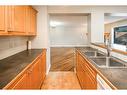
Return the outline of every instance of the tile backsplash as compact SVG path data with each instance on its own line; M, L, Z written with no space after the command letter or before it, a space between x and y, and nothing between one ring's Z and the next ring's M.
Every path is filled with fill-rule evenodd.
M26 42L28 39L28 37L16 37L12 36L14 37L0 37L0 59L2 59L17 53L22 51L26 49Z

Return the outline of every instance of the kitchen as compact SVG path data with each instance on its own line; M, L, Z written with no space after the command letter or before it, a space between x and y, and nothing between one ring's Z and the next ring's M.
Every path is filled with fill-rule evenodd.
M51 84L45 81L49 75L55 76L55 80L49 79L52 83L54 82L57 84L53 84L54 89L80 89L85 90L92 89L90 90L103 89L127 89L126 74L127 67L126 44L126 36L119 39L116 38L120 36L126 34L126 18L127 6L41 6L27 6L0 6L0 21L1 19L0 28L0 43L1 41L0 50L0 75L1 79L0 85L1 89L44 89L42 85ZM73 71L71 71L71 75L65 73L65 74L60 73L60 82L57 76L53 75L57 71L49 72L52 67L51 52L53 47L58 48L73 48L73 60L72 58L74 64ZM50 23L53 19L54 20L64 21L62 22L74 24L68 31L67 28L63 28L63 35L56 34L62 31L55 26L52 27ZM61 80L63 78L68 82L65 86L64 80ZM68 49L62 52L69 52ZM53 89L50 85L48 89ZM61 52L59 56L63 56ZM63 60L67 60L66 58ZM74 81L70 81L74 79ZM78 25L81 24L82 26Z

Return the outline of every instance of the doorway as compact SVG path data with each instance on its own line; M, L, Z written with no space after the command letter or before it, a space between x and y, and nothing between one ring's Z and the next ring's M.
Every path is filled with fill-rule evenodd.
M87 26L88 16L90 14L50 14L50 47L51 53L50 51L51 59L51 67L50 71L72 71L73 73L75 66L75 47L78 47L88 45L88 40L87 33L88 35L87 30L88 24Z

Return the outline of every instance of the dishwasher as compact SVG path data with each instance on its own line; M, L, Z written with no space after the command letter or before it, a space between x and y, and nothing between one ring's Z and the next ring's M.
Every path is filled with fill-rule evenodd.
M100 77L97 73L97 90L112 90L112 89L101 77L101 75Z

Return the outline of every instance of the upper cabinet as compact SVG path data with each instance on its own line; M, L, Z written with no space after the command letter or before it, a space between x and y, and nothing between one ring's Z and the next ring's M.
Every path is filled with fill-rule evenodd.
M7 32L5 27L6 25L5 26L6 22L5 18L6 16L5 17L6 13L5 14L6 10L5 12L6 8L5 6L0 6L0 35L7 34Z
M27 10L26 13L26 29L27 35L36 35L36 33L37 29L36 31L37 27L36 28L37 24L37 11L30 6L28 6L26 10Z
M12 32L12 34L25 34L25 22L26 14L25 16L26 7L24 6L7 6L9 7L8 10L8 16L7 14L8 18L8 29L9 33Z
M27 35L33 36L31 35L36 35L36 19L37 11L30 6L20 6L16 5L18 6L0 6L0 13L3 15L0 15L0 21L1 19L0 26L0 31L2 30L2 32L0 32L0 36L1 35L3 35L3 33L6 33L7 36L7 34L10 35L22 35L29 36Z
M31 8L29 9L31 9L30 12L31 13L30 17L31 21L30 19L31 23L30 29L31 29L29 33L30 35L33 34L31 35L36 35L36 31L37 27L36 29L37 22L36 24L37 20L36 21L37 16L36 13L37 15L37 11L35 9Z

